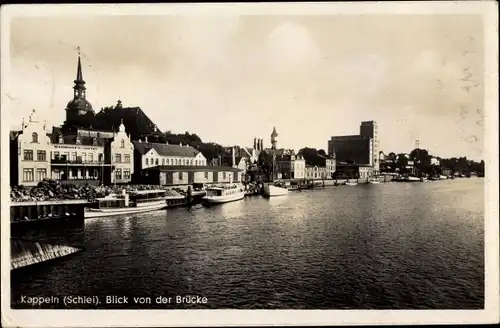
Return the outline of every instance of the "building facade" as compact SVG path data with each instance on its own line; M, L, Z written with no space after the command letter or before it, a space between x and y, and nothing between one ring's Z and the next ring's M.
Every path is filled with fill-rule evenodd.
M135 172L157 166L207 166L207 161L203 154L191 146L182 144L176 145L150 142L146 139L145 141L139 140L133 141L135 164L134 162Z
M143 169L140 173L135 175L138 183L166 186L175 186L192 185L193 183L202 184L209 184L230 183L242 180L242 173L240 169L231 167L217 166L165 166L161 165Z
M331 155L335 154L337 162L353 163L363 167L368 166L372 167L371 174L378 174L380 170L379 151L379 146L378 127L375 121L363 121L360 126L360 135L332 136L328 143L328 154Z
M22 121L22 129L19 131L11 131L10 136L10 181L11 185L15 185L34 186L45 179L50 177L51 163L50 158L51 146L50 139L47 134L45 122L40 121L34 109L27 122Z

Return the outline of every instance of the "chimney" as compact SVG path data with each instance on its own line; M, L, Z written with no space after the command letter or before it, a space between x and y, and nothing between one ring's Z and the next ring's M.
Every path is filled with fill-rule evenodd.
M263 139L260 139L259 150L262 151L263 149Z
M236 167L235 152L235 148L233 145L232 150L232 166L235 167Z
M148 143L148 138L149 137L145 136L145 142Z
M257 138L254 138L253 148L256 149L257 147Z

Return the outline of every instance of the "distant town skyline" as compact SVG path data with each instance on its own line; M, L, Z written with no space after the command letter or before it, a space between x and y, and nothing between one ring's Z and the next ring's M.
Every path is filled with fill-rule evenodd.
M72 99L79 45L82 53L83 77L86 81L87 97L97 113L102 107L115 105L120 98L125 107L140 106L162 131L197 133L204 142L212 141L224 145L252 146L254 137L263 138L265 147L270 147L270 135L274 126L279 134L278 147L298 149L308 147L327 150L327 143L331 136L357 134L361 121L375 120L379 125L380 149L386 153L411 151L417 138L421 147L440 157L465 156L475 160L483 159L483 83L484 55L481 17L472 15L410 15L324 16L218 16L210 17L168 16L34 17L13 19L11 25L9 89L4 92L8 97L4 108L10 117L10 126L16 129L34 108L49 126L63 124L66 104Z

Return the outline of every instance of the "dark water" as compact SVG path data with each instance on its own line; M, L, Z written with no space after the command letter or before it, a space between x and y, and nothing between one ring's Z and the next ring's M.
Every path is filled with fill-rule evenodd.
M22 296L98 295L103 303L107 295L152 297L151 305L135 305L130 298L128 305L100 305L101 308L260 308L303 309L481 309L484 304L484 213L483 179L472 178L424 183L396 183L333 187L321 190L290 193L288 197L268 200L257 197L209 208L177 209L127 217L92 219L85 222L85 251L67 258L14 272L11 276L13 308L30 307L19 303ZM154 304L157 296L174 297L178 295L199 295L207 298L208 304ZM80 305L75 307L88 308L93 306Z

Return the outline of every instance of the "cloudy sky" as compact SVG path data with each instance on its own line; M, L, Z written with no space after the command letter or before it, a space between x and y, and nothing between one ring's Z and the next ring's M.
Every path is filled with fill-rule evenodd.
M161 130L196 132L204 141L213 141L226 145L252 146L254 137L261 137L267 146L274 125L280 136L279 146L297 149L305 146L327 149L327 141L332 135L357 134L361 120L374 120L379 124L381 149L386 152L410 151L418 138L422 147L437 155L481 158L483 149L483 44L481 16L439 15L416 16L394 15L250 16L223 15L193 16L166 16L34 17L13 19L11 24L10 63L7 110L12 128L19 127L22 117L27 117L33 108L52 125L60 125L65 118L65 106L72 98L72 88L76 73L77 46L81 46L84 78L87 83L87 98L97 110L121 100L125 106L140 106Z

